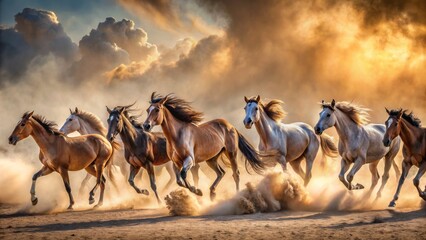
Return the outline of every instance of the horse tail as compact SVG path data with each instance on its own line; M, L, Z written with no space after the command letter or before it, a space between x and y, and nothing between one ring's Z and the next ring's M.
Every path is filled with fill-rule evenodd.
M324 155L334 158L338 156L338 150L332 139L329 135L322 133L324 134L320 135L320 143L323 154Z
M260 158L260 155L255 149L247 140L242 134L237 131L238 135L238 147L244 156L246 160L245 161L245 165L247 172L249 172L247 168L249 164L253 170L258 174L262 174L265 167L263 163Z
M321 163L323 170L326 170L327 166L327 156L330 157L334 158L338 156L338 150L336 146L332 140L332 138L328 135L324 133L320 135L320 143L322 151L322 161Z

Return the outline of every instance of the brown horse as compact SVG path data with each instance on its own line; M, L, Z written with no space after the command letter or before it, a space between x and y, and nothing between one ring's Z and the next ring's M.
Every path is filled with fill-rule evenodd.
M114 150L110 143L107 139L97 134L92 134L75 137L67 137L56 129L56 124L47 120L43 117L38 115L33 115L33 112L26 112L16 126L9 139L9 143L15 145L19 141L31 135L40 148L39 158L43 166L41 170L34 174L32 179L31 194L31 200L33 205L37 204L38 200L35 194L35 189L36 181L39 177L47 175L55 171L61 175L67 192L69 196L70 203L68 209L72 209L74 202L70 185L68 171L76 171L84 169L97 178L96 186L91 190L89 200L90 204L94 203L94 195L99 185L101 189L99 201L95 207L102 206L105 186L105 179L102 173L105 167L110 163Z
M111 141L119 134L123 142L125 153L125 159L130 165L129 184L135 189L137 193L148 195L150 193L145 189L140 189L135 185L134 180L135 177L142 167L142 168L146 169L149 175L151 188L154 192L158 202L161 203L160 199L157 192L155 177L154 166L162 165L170 161L166 152L166 140L162 133L152 133L146 132L142 129L135 126L139 126L135 121L135 117L128 114L133 110L129 108L134 104L126 106L118 106L111 110L107 106L107 110L109 114L107 139Z
M426 171L426 129L421 127L421 121L412 114L414 113L407 114L407 110L397 109L399 110L391 110L385 109L389 115L389 117L385 123L386 125L386 131L383 139L383 143L385 146L389 146L392 140L399 136L404 143L403 150L403 154L402 171L396 192L392 201L390 202L389 207L395 207L398 199L401 188L410 169L414 165L419 168L418 172L413 181L414 184L421 198L426 201L426 188L424 192L419 188L420 179Z
M247 161L256 172L261 172L264 168L257 151L252 146L237 130L237 129L224 119L217 119L199 125L203 114L194 110L186 101L173 96L168 95L165 97L153 93L151 96L151 104L147 110L148 116L143 125L146 131L151 130L153 126L160 124L167 140L167 153L174 163L178 185L188 188L192 192L201 196L202 194L201 190L190 185L186 179L187 173L195 163L206 161L209 167L213 169L218 176L210 188L210 198L214 200L216 187L226 173L218 163L217 160L222 153L226 155L230 162L237 191L239 190L239 172L236 158L237 150L240 149L246 159L246 168L247 166Z

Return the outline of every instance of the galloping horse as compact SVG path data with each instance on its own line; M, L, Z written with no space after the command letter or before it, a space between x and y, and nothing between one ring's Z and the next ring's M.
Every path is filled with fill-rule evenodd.
M188 188L192 192L198 195L202 196L202 191L189 184L186 178L188 170L196 163L206 161L209 167L213 169L218 176L210 188L210 198L215 199L215 190L225 173L221 166L216 161L223 152L230 161L237 192L239 189L239 172L236 157L237 149L240 149L246 159L246 168L247 166L247 161L256 172L260 172L265 168L257 152L251 145L237 130L237 129L224 119L217 119L199 125L203 114L194 110L186 101L170 95L163 97L154 93L151 96L151 104L147 110L148 114L147 118L143 125L146 130L151 130L153 126L160 124L167 140L167 153L174 163L178 185Z
M142 167L146 169L149 175L151 188L154 192L158 202L161 203L160 199L157 193L155 179L154 166L163 165L170 161L167 155L166 148L166 140L162 133L152 133L146 132L142 129L134 126L138 126L134 121L135 117L128 114L134 110L130 109L134 104L126 106L118 106L111 110L107 106L107 110L109 114L108 122L109 126L108 128L107 139L113 141L115 137L119 134L123 142L125 150L125 159L130 165L129 184L139 193L147 195L150 193L145 189L140 189L135 185L134 180L135 177Z
M313 164L319 148L320 143L324 155L332 157L337 157L337 148L330 137L326 135L321 135L319 141L312 127L305 123L298 122L298 123L285 124L280 122L286 114L281 105L283 101L277 100L272 100L265 105L261 100L260 96L249 98L244 97L246 104L245 109L246 115L243 122L246 128L250 129L254 123L260 137L259 148L260 152L267 152L278 151L277 161L281 164L283 171L287 169L287 162L290 163L296 173L304 179L304 186L308 184L311 178L311 172ZM301 167L301 161L306 158L306 173L304 173Z
M339 176L340 181L350 190L362 189L365 187L360 184L352 185L353 177L364 164L369 164L369 168L372 175L372 183L367 195L370 196L380 177L377 168L379 161L384 157L385 163L381 186L377 194L377 198L381 196L381 192L388 181L390 168L393 165L397 176L399 176L399 170L394 160L400 148L400 139L396 138L390 143L388 147L383 146L382 141L385 131L385 126L382 124L368 124L368 109L363 108L347 102L337 102L333 99L331 103L322 102L322 109L319 120L314 129L317 134L322 134L324 130L334 126L339 137L338 151L342 158L341 163L341 170ZM354 164L346 178L344 176L352 163Z
M65 121L59 131L67 135L76 131L82 135L93 134L98 134L102 136L106 137L107 131L102 122L97 116L89 112L84 111L80 110L76 106L74 113L70 108L70 115ZM112 165L118 165L123 175L125 175L124 166L125 168L124 161L114 161L114 158L111 163L106 168L109 177L115 188L118 189L112 171ZM87 173L81 184L80 189L80 194L91 178L91 174ZM119 147L119 143L115 141L111 142L117 150Z
M407 115L407 110L391 110L385 109L389 115L389 117L385 123L386 127L386 131L383 140L383 144L388 147L394 139L399 136L403 143L403 153L402 172L396 192L392 201L390 202L389 207L395 207L398 199L401 188L410 169L414 165L419 168L418 172L413 181L414 184L421 198L426 201L426 187L424 192L419 188L420 179L426 171L426 129L421 127L421 121L411 113Z
M99 185L101 190L98 204L94 207L102 206L106 179L103 177L103 170L110 162L113 155L114 149L108 140L97 134L92 134L75 137L68 137L64 135L55 128L56 124L47 120L43 117L38 115L33 115L33 112L26 112L16 126L9 139L9 144L16 145L17 142L26 138L31 135L40 148L39 158L43 166L41 170L34 174L32 179L31 194L31 200L33 205L37 204L38 200L35 194L36 181L39 177L47 175L55 171L61 175L67 192L69 196L70 203L68 209L72 209L74 202L70 185L68 171L76 171L84 169L97 178L95 187L91 190L89 200L90 205L94 202L94 195Z

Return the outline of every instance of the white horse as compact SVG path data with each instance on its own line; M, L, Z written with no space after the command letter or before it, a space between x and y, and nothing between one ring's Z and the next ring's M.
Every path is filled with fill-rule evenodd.
M250 129L254 123L260 137L259 148L260 152L277 152L278 156L277 160L285 171L287 162L291 165L295 172L304 179L305 186L309 183L311 176L312 166L321 144L323 154L332 157L337 157L337 148L330 137L325 135L318 137L316 136L312 127L305 123L300 122L288 124L281 123L286 114L281 105L283 101L277 100L272 100L266 104L261 101L259 96L248 99L249 98L245 97L246 106L245 109L246 115L243 122L246 128ZM302 169L300 164L304 158L306 161L306 174Z
M324 130L334 126L339 136L338 150L342 158L341 163L341 170L339 176L340 181L350 190L362 189L365 187L360 184L352 185L353 177L364 164L369 164L369 168L372 175L372 184L366 196L372 195L371 194L377 184L380 177L377 168L379 162L384 156L385 160L385 164L381 187L377 193L377 198L381 196L381 193L389 178L389 170L393 164L397 177L401 174L394 160L400 148L400 138L395 138L387 148L381 143L385 132L385 126L382 124L368 124L368 109L346 102L337 102L333 99L331 103L322 102L322 109L319 120L315 127L315 132L320 135ZM344 176L352 163L354 164L348 175Z
M70 108L70 115L60 129L60 131L67 135L71 133L76 131L82 135L91 134L99 134L103 136L107 136L107 130L104 126L101 120L95 115L89 112L84 111L80 110L76 106L74 113ZM170 176L170 179L166 185L166 187L172 184L175 180L175 175L173 169L173 165L171 162L155 167L157 171L158 176L164 167ZM123 175L126 176L129 174L127 172L126 161L121 157L116 162L117 158L114 159L113 164L119 167ZM91 176L90 174L87 174L81 184L80 191L86 186ZM142 176L144 170L141 170L140 175ZM116 156L122 156L125 154L118 154Z

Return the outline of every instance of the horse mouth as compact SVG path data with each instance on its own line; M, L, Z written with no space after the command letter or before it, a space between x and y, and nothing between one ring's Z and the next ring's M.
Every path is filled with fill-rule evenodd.
M9 145L10 144L15 146L17 144L18 140L16 139L12 139L14 140L9 141Z
M251 123L249 124L245 124L245 128L247 129L251 129L251 128L253 124Z
M316 130L315 131L315 132L317 135L321 135L323 132L324 131Z

